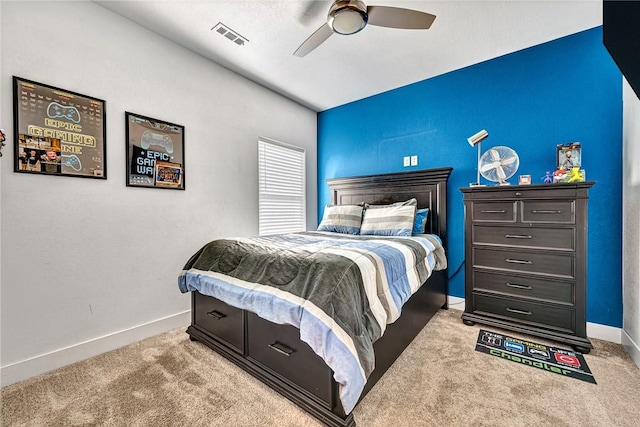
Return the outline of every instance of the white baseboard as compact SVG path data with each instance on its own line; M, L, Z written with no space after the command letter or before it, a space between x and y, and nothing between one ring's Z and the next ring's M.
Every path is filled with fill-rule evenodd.
M595 323L587 322L587 336L591 338L601 339L607 341L619 344L622 344L622 329L605 325ZM453 309L465 311L465 300L466 299L449 295L448 298L448 306Z
M639 368L640 368L640 346L636 343L633 340L627 333L623 328L622 333L622 343L626 350Z
M464 311L465 307L465 300L466 299L448 295L447 299L448 305L448 307L454 309Z
M32 377L124 346L165 332L175 328L189 325L191 320L191 310L183 312L124 330L113 333L31 358L0 367L0 384L4 386L24 380Z
M588 322L587 323L587 336L590 338L594 338L612 342L617 344L621 344L622 330L621 328L614 327L606 325Z

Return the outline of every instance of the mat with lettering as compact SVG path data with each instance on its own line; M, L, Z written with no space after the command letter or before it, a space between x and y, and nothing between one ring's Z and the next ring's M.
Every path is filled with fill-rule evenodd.
M476 344L475 350L506 360L565 376L596 384L595 379L581 353L532 342L481 329Z

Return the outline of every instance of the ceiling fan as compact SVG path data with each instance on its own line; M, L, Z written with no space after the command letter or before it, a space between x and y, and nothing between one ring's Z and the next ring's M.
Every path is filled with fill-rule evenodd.
M303 57L316 48L330 37L334 32L339 34L346 35L354 34L362 30L367 24L384 27L404 29L429 29L437 16L427 13L409 9L381 6L367 6L362 0L335 0L330 7L326 23L324 24L302 43L294 53L294 56Z

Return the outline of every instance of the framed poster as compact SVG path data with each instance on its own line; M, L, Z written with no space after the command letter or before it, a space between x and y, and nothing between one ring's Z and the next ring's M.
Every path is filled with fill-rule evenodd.
M106 128L105 101L70 91L13 76L14 104L14 172L37 174L97 178L106 180Z
M126 111L126 157L127 161L126 174L126 186L160 188L185 190L184 163L184 126L179 125L147 117Z

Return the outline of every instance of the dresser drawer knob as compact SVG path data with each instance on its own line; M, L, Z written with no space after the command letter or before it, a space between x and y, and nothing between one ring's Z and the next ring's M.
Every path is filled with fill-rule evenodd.
M527 285L514 284L507 282L506 281L505 286L518 289L530 290L534 289L531 286Z
M532 236L528 235L521 235L507 234L506 233L505 238L522 239L532 239Z
M277 341L273 343L268 345L268 347L288 357L292 355L295 351L287 346Z
M563 212L560 210L532 210L531 213L536 214L560 214Z
M481 213L506 213L506 210L481 210Z
M523 194L520 192L516 192L515 194L516 196L520 196Z
M513 309L509 307L505 308L508 312L525 315L532 315L532 312L523 310Z
M213 317L217 320L220 320L228 316L216 310L212 310L214 311L207 312L207 315Z
M529 265L533 264L533 262L529 260L525 260L509 259L505 259L505 262L517 264L525 264Z

